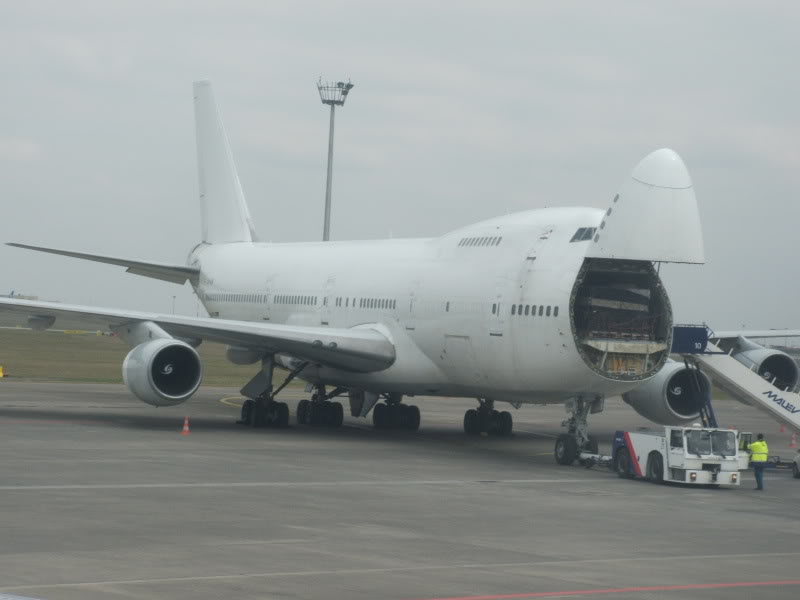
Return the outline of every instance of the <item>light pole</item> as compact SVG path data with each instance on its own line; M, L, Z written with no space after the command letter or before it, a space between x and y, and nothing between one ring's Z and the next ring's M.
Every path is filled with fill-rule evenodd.
M331 193L332 179L332 172L335 106L344 106L349 92L354 86L350 81L333 83L327 82L323 83L320 77L317 86L322 103L330 106L330 122L328 152L327 177L323 234L323 241L329 241L330 233Z
M174 316L175 312L175 303L176 297L174 294L172 297L172 313Z

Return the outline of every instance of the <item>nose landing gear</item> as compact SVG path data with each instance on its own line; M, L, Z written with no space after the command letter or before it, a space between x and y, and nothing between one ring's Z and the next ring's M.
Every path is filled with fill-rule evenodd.
M562 425L568 428L567 433L560 434L555 442L554 455L556 462L563 465L570 465L579 459L581 453L598 454L598 446L596 438L588 434L588 414L602 412L605 400L599 396L592 399L588 399L581 397L569 400L565 405L567 412L571 413L571 417L565 420Z

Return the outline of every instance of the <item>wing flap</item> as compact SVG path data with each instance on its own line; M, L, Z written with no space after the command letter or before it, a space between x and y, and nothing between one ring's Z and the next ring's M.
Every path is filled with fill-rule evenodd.
M91 327L117 331L140 322L154 322L173 336L262 349L267 352L290 354L299 358L335 368L359 372L371 372L386 369L395 362L395 348L387 337L375 329L364 327L350 329L283 325L151 313L44 302L0 299L0 312L18 314L24 319L34 316L38 318L53 318L56 325L59 319L67 319L72 323L80 321Z

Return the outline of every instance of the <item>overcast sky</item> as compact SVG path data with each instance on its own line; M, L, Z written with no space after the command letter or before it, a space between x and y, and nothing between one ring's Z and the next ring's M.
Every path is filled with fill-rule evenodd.
M655 148L672 147L685 159L695 184L705 234L706 266L666 266L662 271L680 322L707 322L717 328L800 327L798 261L800 135L798 70L800 6L795 2L670 2L414 2L149 2L2 2L0 15L0 239L182 264L200 233L191 85L194 79L212 79L259 236L266 241L316 240L321 237L329 114L314 89L317 78L351 78L355 86L337 120L332 239L433 236L490 216L545 206L606 206L635 163ZM192 290L123 273L119 268L1 247L2 292L34 293L45 299L169 312L176 293L178 313L196 314Z

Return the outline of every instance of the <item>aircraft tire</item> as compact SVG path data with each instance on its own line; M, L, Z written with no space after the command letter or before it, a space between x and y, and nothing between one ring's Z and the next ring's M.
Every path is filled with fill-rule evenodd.
M513 428L513 418L510 412L504 411L499 413L497 420L498 426L498 435L501 436L506 437L511 435Z
M327 425L331 427L341 427L343 422L343 408L341 403L337 402L328 402L327 411Z
M387 422L387 410L388 406L383 403L379 403L374 406L373 411L373 424L376 429L381 429L386 428Z
M406 408L405 422L404 424L406 429L410 431L417 431L420 425L421 417L419 409L416 405L407 405Z
M477 410L473 409L470 409L465 412L463 423L464 432L470 435L478 435L480 432L480 416Z
M309 418L309 408L310 400L304 399L298 403L296 411L296 420L299 425L304 425L308 424Z
M287 404L282 402L278 402L275 407L274 426L278 428L284 428L288 427L289 421L289 409Z
M567 434L560 434L556 440L554 450L555 461L559 464L568 466L573 464L578 457L578 449L576 440L571 436Z
M255 406L255 402L251 399L248 398L242 403L241 408L240 419L239 424L250 425L250 421Z

